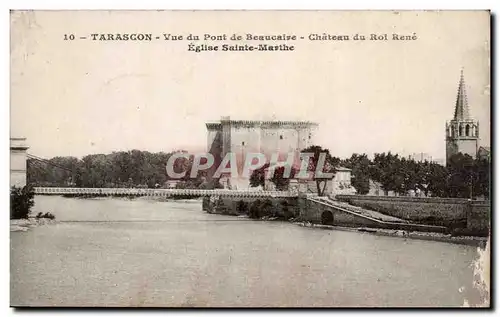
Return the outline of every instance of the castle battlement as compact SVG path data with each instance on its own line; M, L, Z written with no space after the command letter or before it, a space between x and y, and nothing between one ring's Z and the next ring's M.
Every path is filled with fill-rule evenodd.
M206 127L211 130L216 129L221 129L223 125L229 125L236 128L240 127L245 128L312 128L317 127L320 125L314 122L308 121L295 121L273 120L232 120L227 117L223 117L219 122L214 122L206 123Z
M220 123L206 123L206 125L207 129L212 130L218 130L222 128L222 124Z

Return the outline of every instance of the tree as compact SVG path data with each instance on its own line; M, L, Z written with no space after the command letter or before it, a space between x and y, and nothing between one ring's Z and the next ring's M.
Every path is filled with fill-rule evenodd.
M266 164L260 168L253 171L252 172L250 176L249 182L251 187L257 187L262 186L264 189L266 176L265 174L265 170L269 167L269 163L268 163Z
M447 185L447 181L448 173L447 169L443 166L435 163L429 163L428 185L426 188L425 195L427 196L430 192L433 196L442 197L446 197L448 192Z
M311 153L312 155L309 160L309 163L307 171L312 175L312 179L315 181L318 195L323 196L325 192L328 180L331 180L336 173L335 167L340 163L339 159L331 156L328 149L323 149L321 146L313 145L301 151L303 153ZM327 177L318 174L317 172L327 173L331 173L333 176ZM325 158L324 162L319 161L321 157ZM324 163L324 166L320 166L321 163Z
M448 172L447 181L448 197L469 198L473 195L473 190L474 180L477 178L475 174L475 163L473 158L466 154L459 153L450 157L447 163L447 170Z
M429 190L431 171L431 163L427 161L423 162L418 162L413 161L413 166L415 171L414 174L415 179L414 182L415 186L415 190L420 190L418 191L423 192L425 196L428 196Z
M476 176L475 181L474 192L476 196L483 196L489 199L490 195L490 168L491 170L490 161L486 158L478 158L475 162L475 168Z
M248 212L250 218L255 219L260 218L261 216L261 210L262 202L258 199L256 200L254 200L250 205Z
M352 177L351 184L356 190L357 194L365 195L369 192L370 186L369 182L370 180L370 165L371 163L366 154L352 154L351 158L344 160L342 163L344 166L351 169Z
M280 166L275 169L273 176L270 180L275 186L276 189L280 191L284 191L288 190L290 182L290 179L295 178L296 172L297 172L295 168L294 167L290 167L290 173L291 174L286 177L285 178L285 173L286 167L284 166Z
M202 184L199 187L199 189L222 189L223 187L223 185L221 184L219 179L216 179L215 178L208 180L204 180Z
M387 154L383 153L376 153L374 157L373 163L370 169L370 175L375 181L379 182L387 195L388 191L395 191L399 190L403 182L403 178L400 174L400 160L397 154L393 155L390 151Z
M18 187L11 187L10 196L10 219L27 219L31 213L31 209L34 205L34 191L33 186L27 185L22 188Z
M56 157L44 162L32 159L28 159L27 170L28 183L40 186L63 186L75 185L79 187L134 187L139 186L144 187L155 188L165 183L167 179L166 164L172 153L152 153L145 151L134 150L130 151L115 152L108 154L94 154L85 156L81 159L73 157ZM189 168L189 163L178 159L179 166L180 170Z
M276 189L280 191L288 190L290 179L295 177L297 171L294 167L290 167L290 175L287 177L285 177L286 166L280 166L276 167L273 175L269 180L274 184ZM258 169L254 170L250 176L250 186L252 187L265 186L265 180L267 176L265 171L270 167L270 163L266 163L265 165Z

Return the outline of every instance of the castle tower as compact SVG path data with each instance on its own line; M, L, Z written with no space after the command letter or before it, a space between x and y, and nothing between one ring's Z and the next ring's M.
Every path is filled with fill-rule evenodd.
M452 120L446 123L446 155L447 161L454 155L458 153L469 154L472 158L476 158L478 149L479 135L479 122L472 119L469 112L469 107L465 87L465 81L462 69L461 73L458 90L456 102L454 116Z
M314 136L319 124L307 121L255 120L235 120L228 117L221 117L220 121L206 124L208 132L208 140L207 149L215 158L213 173L227 153L233 153L237 162L238 173L243 172L243 167L246 160L246 156L250 153L254 154L258 153L263 154L269 160L273 154L283 155L277 160L284 161L288 158L289 154L297 154L301 151L314 143ZM231 187L243 189L249 187L248 179L231 179Z

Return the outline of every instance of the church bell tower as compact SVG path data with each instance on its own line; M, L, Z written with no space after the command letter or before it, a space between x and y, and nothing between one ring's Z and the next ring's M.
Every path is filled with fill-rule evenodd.
M469 112L469 107L466 93L464 75L462 69L459 83L454 115L453 119L446 123L446 157L447 161L454 155L458 153L468 154L475 159L478 151L479 135L479 122L472 119Z

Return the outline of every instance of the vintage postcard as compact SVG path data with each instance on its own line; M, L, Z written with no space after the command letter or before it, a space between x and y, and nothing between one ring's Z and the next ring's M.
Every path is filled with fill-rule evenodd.
M10 12L11 205L10 210L10 306L20 307L490 307L491 156L490 97L490 11L15 11Z

